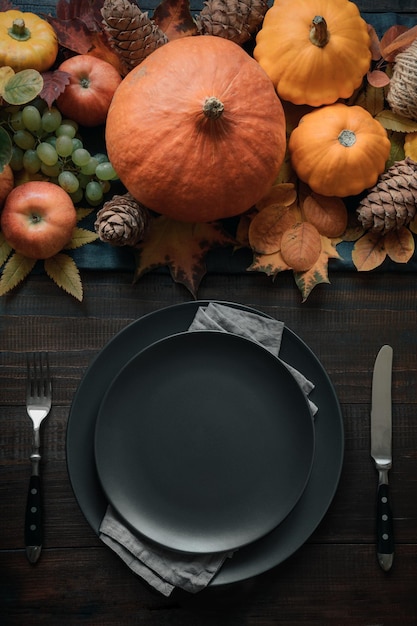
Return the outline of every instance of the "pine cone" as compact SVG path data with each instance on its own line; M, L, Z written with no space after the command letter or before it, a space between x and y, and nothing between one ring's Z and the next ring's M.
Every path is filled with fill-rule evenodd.
M202 10L195 18L199 33L203 35L210 35L219 36L230 40L240 45L248 41L261 23L268 8L268 4L266 0L206 0Z
M103 208L97 212L96 220L94 225L96 233L99 235L100 240L115 246L133 246L145 238L150 226L150 213L148 209L138 202L128 193L124 195L116 195L110 200L103 204Z
M380 177L378 182L361 201L357 210L358 218L364 229L383 235L394 229L399 229L410 222L415 216L417 209L417 163L409 158L397 162Z
M154 50L168 41L164 32L148 16L148 12L142 12L138 6L126 0L105 0L101 10L105 30L109 37L110 43L126 68L126 73L141 63Z

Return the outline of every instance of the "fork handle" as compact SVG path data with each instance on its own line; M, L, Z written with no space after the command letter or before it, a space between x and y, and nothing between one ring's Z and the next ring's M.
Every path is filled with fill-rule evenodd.
M41 489L41 483L39 473L32 473L30 479L27 499L25 519L25 543L27 558L32 563L36 563L39 558L41 552L43 535L42 530L42 512Z

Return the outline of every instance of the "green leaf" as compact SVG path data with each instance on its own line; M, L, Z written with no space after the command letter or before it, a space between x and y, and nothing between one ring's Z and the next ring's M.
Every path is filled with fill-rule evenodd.
M18 253L14 253L9 259L4 267L2 275L0 279L0 295L4 295L24 280L31 271L36 263L36 259L30 259Z
M390 130L404 133L413 132L417 131L417 122L403 116L397 114L390 110L384 110L375 116L375 120L376 118L386 130Z
M64 248L68 250L75 249L92 242L99 238L98 234L86 229L75 227L73 233L71 240Z
M3 266L12 251L12 247L10 245L6 240L2 232L0 230L0 267Z
M386 165L386 169L390 168L393 165L398 161L402 161L405 157L404 148L404 133L392 131L388 131L388 137L391 143L390 154Z
M17 105L25 104L33 100L42 91L43 85L43 79L41 75L37 70L31 69L27 69L16 73L13 77L12 76L4 87L3 99L10 104Z
M44 261L44 267L47 274L58 286L81 302L83 298L83 290L80 275L77 267L73 259L69 256L59 252L58 254Z
M12 155L12 140L7 132L4 128L0 127L0 174L3 170L5 165L6 165L10 162Z

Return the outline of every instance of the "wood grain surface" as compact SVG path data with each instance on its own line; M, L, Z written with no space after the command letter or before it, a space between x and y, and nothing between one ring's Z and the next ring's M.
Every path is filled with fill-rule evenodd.
M218 299L250 305L283 321L305 341L318 356L333 381L342 409L345 431L345 460L339 487L326 517L304 546L287 561L267 573L245 583L213 589L194 596L175 593L169 600L155 593L131 573L95 536L76 503L68 478L65 454L66 424L73 395L84 372L96 354L114 334L139 317L158 308L190 300L188 293L164 274L149 274L133 286L127 273L85 273L83 277L85 296L82 305L64 294L46 276L31 276L15 293L0 299L0 362L1 410L0 451L2 514L0 520L0 623L10 625L65 624L171 626L227 625L232 626L315 625L360 626L411 626L417 623L416 579L417 575L417 376L416 275L397 272L364 274L338 272L331 276L331 285L318 286L303 305L289 273L278 277L275 283L263 275L247 274L230 276L210 275L203 280L200 299ZM384 342L394 347L393 394L393 439L394 465L390 475L397 547L394 568L386 575L377 566L374 543L376 474L369 455L369 416L372 368L376 353ZM49 350L53 375L54 403L43 433L43 472L45 507L45 541L41 559L35 567L27 562L23 547L23 517L28 479L31 432L24 404L26 350Z

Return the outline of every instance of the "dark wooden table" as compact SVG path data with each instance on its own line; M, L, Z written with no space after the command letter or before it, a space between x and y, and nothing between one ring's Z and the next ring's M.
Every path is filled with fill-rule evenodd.
M64 294L44 275L31 275L16 291L0 300L0 351L1 419L0 442L0 623L6 626L68 625L83 624L102 626L276 626L414 626L417 622L417 280L415 273L403 271L362 274L344 271L330 272L331 285L318 285L304 305L289 273L279 276L274 284L265 275L245 273L231 275L208 274L199 290L199 298L233 301L254 307L283 321L311 347L331 376L341 405L345 431L345 453L343 469L337 493L325 517L308 541L284 563L256 578L232 586L210 589L196 596L175 594L167 599L146 587L95 535L76 502L67 473L65 446L67 421L73 396L89 364L115 333L143 315L166 306L191 300L188 292L164 273L149 274L134 286L130 272L82 272L85 295L81 304ZM397 552L392 570L386 574L378 567L375 551L375 503L377 475L370 458L370 401L372 368L377 350L386 342L394 348L393 393L393 468L390 475ZM23 545L23 522L30 467L31 430L25 407L25 353L32 350L49 350L53 377L53 409L42 431L45 522L44 549L36 566L28 564ZM362 11L415 13L415 0L367 0L358 3ZM23 2L18 5L26 10L38 6Z
M223 625L234 626L310 625L400 626L417 624L416 580L417 576L417 378L416 274L391 272L367 274L336 272L331 275L331 285L318 286L303 306L290 274L280 276L274 285L265 275L208 275L203 281L200 298L230 300L253 306L283 321L312 348L330 375L341 403L345 430L345 460L338 491L325 518L304 546L280 566L250 581L194 596L173 596L167 600L146 587L109 549L103 546L83 517L72 492L66 468L65 441L67 420L73 395L89 363L112 335L140 316L164 306L189 301L188 293L164 274L149 274L133 287L129 273L83 272L85 295L82 305L70 299L45 276L31 276L16 293L1 299L1 350L0 355L1 417L0 622L7 625L72 624L171 626ZM374 536L376 474L369 455L371 373L375 356L383 342L394 346L393 394L393 439L394 465L390 475L395 522L396 556L392 572L383 574L376 561ZM49 350L54 384L54 404L43 431L45 522L44 550L36 566L28 564L23 547L23 521L28 478L31 431L25 408L25 351Z

